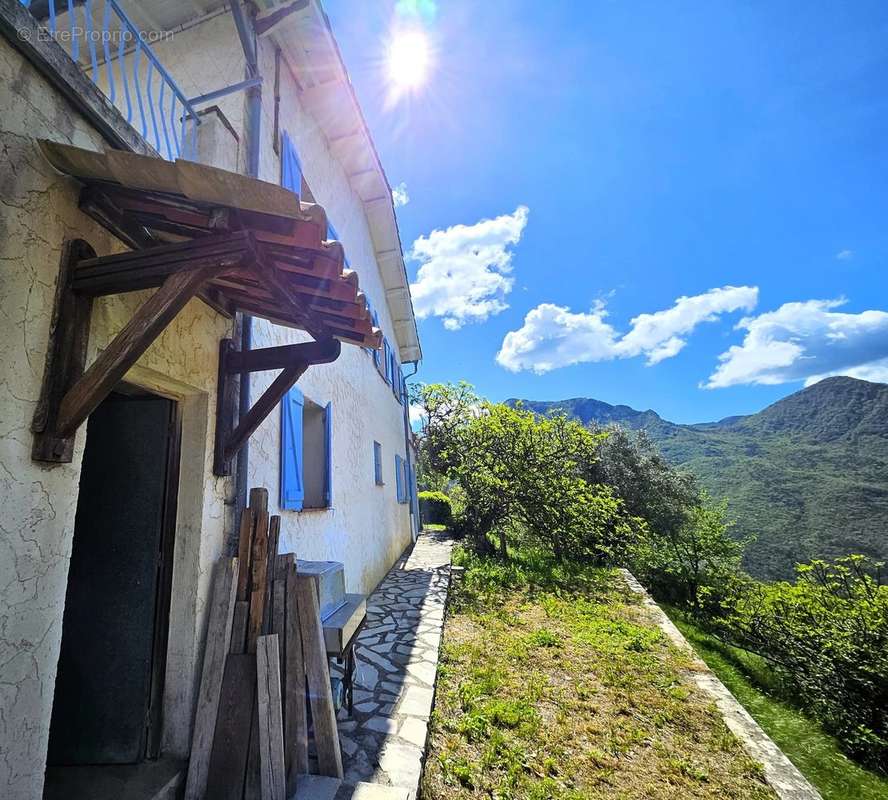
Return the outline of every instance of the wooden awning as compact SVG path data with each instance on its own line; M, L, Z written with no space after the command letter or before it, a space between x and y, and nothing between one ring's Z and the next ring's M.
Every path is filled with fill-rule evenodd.
M216 475L230 475L233 458L293 384L310 366L330 363L339 356L342 341L377 349L382 335L374 327L355 273L345 269L342 244L325 240L328 225L322 207L300 203L297 196L279 186L187 161L170 162L120 151L101 153L41 140L40 145L50 163L82 184L79 207L133 249L127 252L100 256L81 238L64 242L50 331L50 341L41 393L32 423L34 460L49 462L71 462L77 430L192 297L200 297L225 315L240 311L308 332L315 341L237 352L230 338L220 341L213 468ZM87 368L86 362L93 298L152 288L156 289ZM281 370L276 378L245 412L239 415L234 402L237 377L247 372Z
M76 293L93 297L161 286L171 276L212 266L220 267L201 287L199 296L222 313L240 311L308 332L318 341L331 338L371 348L379 348L382 334L375 328L355 272L344 268L345 253L340 242L326 241L327 217L321 206L301 203L296 195L280 186L219 169L182 160L171 162L118 150L101 153L43 140L39 145L52 166L83 184L79 207L133 249L129 252L78 261L71 284Z

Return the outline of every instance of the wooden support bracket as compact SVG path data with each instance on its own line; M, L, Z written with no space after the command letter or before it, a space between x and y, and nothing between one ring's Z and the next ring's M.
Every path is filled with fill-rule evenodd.
M73 457L75 433L88 416L105 398L190 299L196 295L207 282L220 272L231 268L228 264L217 264L169 275L157 290L140 308L89 368L84 371L93 298L87 294L75 291L73 283L78 262L96 256L91 247L80 239L65 243L56 294L47 359L40 399L32 424L34 436L32 458L39 461L70 462Z
M220 342L214 456L214 474L221 476L231 475L233 459L247 440L309 366L334 362L341 352L341 343L335 339L330 338L319 341L254 350L243 353L235 350L232 340L226 338ZM279 369L280 373L244 416L235 424L235 393L236 377L240 373Z
M83 375L87 351L92 302L92 297L76 295L70 290L77 262L97 256L92 247L82 239L66 240L63 246L55 298L41 392L31 427L33 433L32 458L37 461L72 462L75 437L57 435L55 424L61 402L67 389Z

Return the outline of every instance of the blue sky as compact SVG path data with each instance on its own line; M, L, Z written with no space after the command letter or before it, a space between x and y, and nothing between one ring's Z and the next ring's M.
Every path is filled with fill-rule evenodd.
M419 0L425 14L409 14L410 3L327 0L326 7L391 184L405 186L409 201L397 210L425 355L419 374L426 381L467 379L493 401L515 396L540 399L586 396L656 411L677 422L703 421L755 411L824 374L847 374L888 381L888 17L886 3L562 2ZM426 85L393 101L384 59L393 29L418 26L427 33L435 51Z

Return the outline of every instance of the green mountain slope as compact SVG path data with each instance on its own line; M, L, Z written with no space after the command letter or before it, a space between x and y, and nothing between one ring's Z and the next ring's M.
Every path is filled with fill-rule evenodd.
M697 425L678 425L664 420L653 411L641 411L583 398L552 402L523 401L525 408L541 413L558 408L587 423L617 423L630 428L646 430L671 462L693 472L715 497L727 497L738 535L754 535L757 539L747 550L746 567L754 576L769 579L792 577L794 563L815 558L833 558L855 552L888 561L888 386L838 376L826 379L787 397L756 414Z

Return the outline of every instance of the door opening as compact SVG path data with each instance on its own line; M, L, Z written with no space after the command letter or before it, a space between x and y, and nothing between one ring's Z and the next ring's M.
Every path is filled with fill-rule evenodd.
M180 440L179 406L174 401L121 385L89 416L79 490L49 741L48 765L134 764L159 755L163 685L168 632Z

